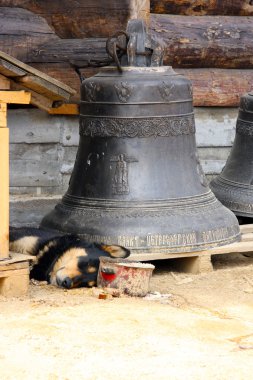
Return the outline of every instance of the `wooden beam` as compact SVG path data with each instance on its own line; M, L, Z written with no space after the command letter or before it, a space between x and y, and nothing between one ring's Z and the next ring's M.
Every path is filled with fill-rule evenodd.
M0 101L0 128L6 128L7 126L7 104L5 103L1 103Z
M194 69L175 69L176 72L181 74L191 80L193 87L193 98L194 106L207 107L239 107L240 98L243 94L252 90L253 86L253 70L227 69L212 69L214 68L207 69L198 68Z
M75 91L71 88L63 83L41 72L19 60L0 50L0 74L2 66L2 70L8 68L10 74L2 72L2 74L8 76L8 77L12 76L21 80L26 77L28 78L23 80L27 83L29 82L27 81L34 82L38 85L51 88L55 90L56 86L58 89L58 93L61 94L62 98L69 99L70 96L75 94ZM21 70L22 74L16 73ZM31 74L33 79L31 79Z
M29 90L30 96L31 94L30 104L31 104L43 110L48 111L52 108L53 104L53 100L46 97L32 90ZM24 90L25 87L13 81L11 81L11 89L14 90L18 91L20 90Z
M204 68L239 68L248 69L253 68L253 25L251 17L229 16L180 16L151 14L151 31L153 35L163 40L167 48L164 60L164 65L172 65L173 67L188 68L195 67Z
M58 115L79 115L79 105L77 104L64 104L58 107L49 109L48 112L49 114Z
M7 106L4 102L0 102L0 214L1 218L0 227L0 260L5 259L9 257L9 131L7 127Z
M17 66L12 64L12 63L0 58L0 73L5 76L8 77L21 77L25 75L26 73L27 72L21 69L21 68Z
M37 77L32 74L28 74L20 78L15 78L15 82L19 83L25 87L29 90L33 90L38 93L50 99L57 100L69 99L69 93L57 86L50 82L43 79L44 78Z
M4 76L0 74L0 90L9 90L10 88L10 80Z
M31 99L31 95L30 92L24 91L0 91L0 102L12 104L29 104Z
M247 16L253 16L253 3L249 0L214 0L210 1L204 0L151 0L151 13L166 14L189 15L224 15Z
M7 15L12 15L8 28L10 29L17 22L19 29L25 28L25 20L29 19L33 33L36 34L41 30L44 32L47 26L49 30L54 31L61 39L95 37L109 37L119 30L125 30L127 23L130 18L143 18L147 20L149 16L150 6L150 0L77 0L73 1L65 0L45 0L41 1L21 0L1 0L1 9L2 13L1 22L5 22ZM41 28L36 30L37 25ZM8 29L3 27L3 31Z

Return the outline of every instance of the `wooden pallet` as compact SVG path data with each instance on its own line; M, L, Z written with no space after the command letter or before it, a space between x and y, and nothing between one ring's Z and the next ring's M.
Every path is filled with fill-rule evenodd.
M199 273L209 272L213 270L213 268L211 260L211 256L216 255L238 253L252 253L253 258L253 224L249 224L240 226L242 237L241 241L237 242L227 245L217 247L207 250L192 252L175 253L163 254L165 253L135 254L131 255L131 259L141 261L145 261L165 259L178 259L173 261L173 266L175 269L183 272L196 274Z
M5 260L0 260L0 295L8 297L18 297L27 295L28 291L29 283L29 265L30 261L34 260L33 256L24 255L11 252L10 254L10 258Z

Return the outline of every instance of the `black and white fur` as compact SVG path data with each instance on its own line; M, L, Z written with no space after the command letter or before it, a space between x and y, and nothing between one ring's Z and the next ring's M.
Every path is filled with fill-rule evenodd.
M130 255L130 251L123 247L116 245L109 245L86 242L76 235L64 234L54 232L41 229L25 227L23 228L18 228L10 227L10 250L16 252L37 256L33 264L29 277L41 281L47 281L51 284L57 285L64 288L89 287L96 285L97 276L99 265L99 256L106 256L116 258L125 258Z

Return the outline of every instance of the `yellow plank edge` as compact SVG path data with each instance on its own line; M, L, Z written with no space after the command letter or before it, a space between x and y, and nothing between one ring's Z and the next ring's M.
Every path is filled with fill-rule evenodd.
M0 128L6 128L7 126L7 104L5 103L1 103L0 101Z
M31 99L31 95L30 92L24 91L0 91L0 102L6 103L21 104L29 104Z
M10 270L2 271L0 269L0 278L18 275L29 275L29 267L27 264L27 268L15 269L11 269L10 267ZM16 286L18 285L17 283Z
M4 259L9 257L9 128L0 128L0 221L1 219L0 226L0 259Z
M242 225L240 226L240 230L242 234L249 233L253 233L253 224L244 224L246 225Z
M3 75L0 74L0 90L9 90L10 88L10 80Z
M54 108L49 108L51 109L47 112L50 114L55 115L79 115L79 105L77 104L62 104L61 106Z

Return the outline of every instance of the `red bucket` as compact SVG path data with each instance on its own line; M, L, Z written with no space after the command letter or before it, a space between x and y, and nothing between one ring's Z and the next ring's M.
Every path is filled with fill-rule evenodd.
M148 293L149 289L149 284L151 276L155 266L151 264L142 263L125 259L112 259L104 256L100 258L100 263L97 282L99 287L113 288L117 289L121 292L129 295L143 297Z

